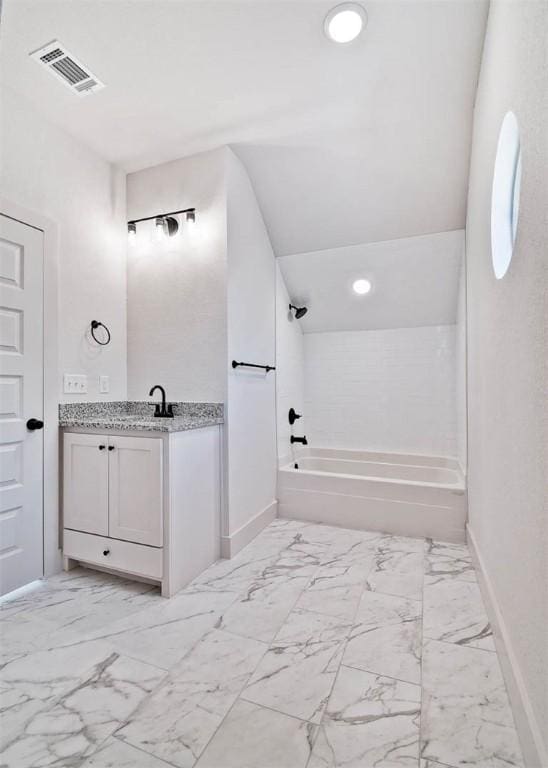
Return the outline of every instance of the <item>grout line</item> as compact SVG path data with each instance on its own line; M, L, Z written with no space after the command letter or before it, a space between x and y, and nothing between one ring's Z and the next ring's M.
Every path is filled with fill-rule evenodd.
M466 648L475 651L480 651L493 654L493 653L497 654L496 648L494 649L482 648L475 646L464 644L457 642L453 642L446 640L441 640L436 638L425 636L424 639L430 642L436 642L441 643L445 645L456 646L462 648Z
M292 719L304 724L312 725L313 727L318 728L319 724L305 718L300 717L275 708L271 706L260 703L260 704L252 700L245 697L241 693L238 697L238 701L242 701L258 708L270 711Z
M393 680L422 689L421 683L414 682L383 673L369 669L366 669L342 662L340 666L360 672L362 672L373 675L377 677L381 677L386 678ZM420 704L420 701L417 703Z
M151 752L149 752L136 745L117 736L117 731L111 737L107 737L102 743L102 746L110 738L116 739L116 741L147 756L149 758L151 757L158 762L163 765L169 766L173 766L173 768L177 768L176 764L158 757L158 756ZM88 759L93 758L99 750L97 750L86 758Z
M421 635L420 644L420 698L419 717L418 740L418 761L419 767L421 762L423 738L424 704L425 699L424 692L423 666L424 650L424 604L425 581L426 569L428 565L428 544L426 538L423 550L423 560L422 571L423 573L421 595L422 598L421 603L420 628Z

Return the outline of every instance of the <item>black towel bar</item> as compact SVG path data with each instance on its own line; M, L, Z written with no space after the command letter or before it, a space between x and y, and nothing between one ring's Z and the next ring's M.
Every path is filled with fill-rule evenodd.
M234 359L232 362L232 368L242 367L240 366L266 370L267 374L270 371L276 370L276 366L254 364L242 362L238 362Z

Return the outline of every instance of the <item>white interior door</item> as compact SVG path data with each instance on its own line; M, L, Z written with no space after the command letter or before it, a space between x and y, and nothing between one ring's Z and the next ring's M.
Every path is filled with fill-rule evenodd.
M0 214L0 594L4 594L43 576L43 428L43 336L43 232Z

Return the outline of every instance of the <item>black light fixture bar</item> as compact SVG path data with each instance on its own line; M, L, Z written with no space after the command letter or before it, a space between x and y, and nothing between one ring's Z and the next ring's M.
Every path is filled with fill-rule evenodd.
M160 218L164 218L175 215L180 214L191 213L195 214L196 209L194 207L165 213L157 214L152 216L139 218L130 220L129 219L127 223L128 225Z

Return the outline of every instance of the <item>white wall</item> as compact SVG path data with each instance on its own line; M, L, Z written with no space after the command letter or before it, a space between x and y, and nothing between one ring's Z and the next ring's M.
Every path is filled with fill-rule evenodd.
M528 767L548 765L548 354L548 62L545 43L548 38L548 3L540 1L510 2L492 0L474 118L467 224L469 453L469 521L505 630L506 650L514 676L508 678ZM520 214L514 255L506 276L496 281L491 264L490 214L493 167L500 125L508 109L516 114L521 133L522 163Z
M294 458L294 449L290 442L291 433L301 435L306 433L306 419L304 399L304 337L300 321L295 319L294 313L289 311L290 298L281 272L278 258L276 265L276 395L277 421L277 439L278 461L285 463ZM288 411L292 407L302 416L291 429L288 420Z
M174 237L159 243L154 236L154 222L137 224L137 236L128 249L128 395L130 399L146 399L151 386L158 383L164 385L169 399L224 402L226 394L226 223L225 148L177 160L130 174L127 178L128 220L196 206L196 223L192 232L187 225Z
M456 449L455 398L455 325L434 327L305 334L305 408L307 432L310 443L319 447L353 448L454 456Z
M0 187L5 198L52 220L58 226L59 376L59 399L63 402L104 399L109 400L124 399L126 395L126 274L125 175L64 132L46 121L28 104L3 84L1 91L1 150ZM88 374L88 394L80 396L62 394L62 373ZM112 343L101 348L89 341L88 330L92 318L104 322L111 329ZM99 378L102 374L110 376L110 391L108 395L99 395Z
M228 352L224 359L228 376L227 423L228 472L227 476L229 512L227 536L232 537L261 513L275 515L276 481L276 445L275 374L240 368L232 370L231 360L273 365L275 360L275 260L266 228L245 168L231 150L227 150L227 219L228 253L227 314Z

